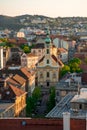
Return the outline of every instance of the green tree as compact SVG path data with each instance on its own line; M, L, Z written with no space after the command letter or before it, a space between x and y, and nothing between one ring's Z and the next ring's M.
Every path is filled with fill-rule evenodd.
M51 87L49 91L50 94L49 99L47 103L47 111L49 112L55 105L55 88L53 87Z
M70 72L82 72L82 71L79 66L81 64L81 60L78 58L73 58L73 59L69 61Z
M36 101L41 98L41 91L40 87L36 87L33 92L32 95L32 97L36 99Z
M68 65L64 65L64 66L61 71L60 74L60 76L64 76L67 72L70 72L70 67Z
M70 64L74 63L81 64L81 60L78 58L73 58L73 59L69 61L69 65Z
M29 53L30 51L30 50L28 46L24 46L24 48L23 49L25 53Z
M31 97L28 97L26 103L27 104L26 109L26 114L27 116L31 116L31 114L35 111L37 102L41 97L41 91L39 87L36 87L33 92Z

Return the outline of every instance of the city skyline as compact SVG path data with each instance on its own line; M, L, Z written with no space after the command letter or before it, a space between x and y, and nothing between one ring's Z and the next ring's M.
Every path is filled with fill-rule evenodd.
M16 1L8 0L2 0L4 1L0 1L0 13L1 13L0 15L2 15L15 16L27 14L32 15L42 15L52 17L74 17L72 16L77 17L75 16L85 17L87 16L86 11L87 13L87 7L86 9L87 1L85 0L75 0L77 1L73 0L60 0L62 1L58 0L43 0L45 1L37 0L31 0L33 1L28 0L24 1L25 0L14 0Z

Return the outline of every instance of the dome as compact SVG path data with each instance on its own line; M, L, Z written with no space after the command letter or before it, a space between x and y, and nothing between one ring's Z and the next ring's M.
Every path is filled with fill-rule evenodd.
M46 43L50 43L51 41L51 40L48 36L45 40Z

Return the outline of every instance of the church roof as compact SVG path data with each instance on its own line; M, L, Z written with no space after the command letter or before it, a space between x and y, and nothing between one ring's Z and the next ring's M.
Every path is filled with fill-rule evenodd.
M62 61L56 58L55 55L51 55L52 59L62 67L63 67L63 65ZM40 63L44 60L45 56L43 56L39 61L38 63Z
M57 63L61 66L63 66L63 65L62 61L56 58L55 55L51 55L51 57L52 57L54 61L59 62Z
M44 60L45 56L43 56L39 61L38 63L42 62Z

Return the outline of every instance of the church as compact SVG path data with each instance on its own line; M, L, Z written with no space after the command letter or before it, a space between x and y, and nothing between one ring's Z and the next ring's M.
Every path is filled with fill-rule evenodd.
M50 36L50 34L49 30L46 31L45 46L45 53L41 59L39 61L37 65L37 86L41 86L43 88L49 88L56 85L59 80L59 73L60 69L64 66L62 62L62 60L61 62L59 58L58 60L57 49L52 43L49 34Z

